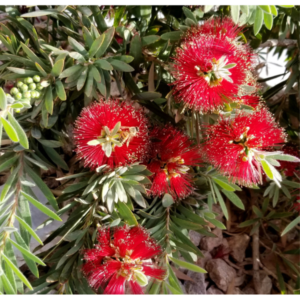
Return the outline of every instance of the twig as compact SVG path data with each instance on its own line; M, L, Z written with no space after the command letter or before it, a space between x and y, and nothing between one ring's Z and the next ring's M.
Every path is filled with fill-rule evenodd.
M259 261L259 265L267 274L271 276L278 281L277 275L270 270L266 267ZM294 290L293 289L289 284L285 282L285 284L289 291L293 294L294 294ZM279 286L278 284L277 286Z
M252 247L253 257L252 255L253 261L253 280L254 288L257 294L260 294L260 283L259 264L260 260L259 259L259 240L258 227L252 237Z
M296 46L297 44L297 40L289 39L281 40L271 39L263 43L259 46L260 48L273 47L275 46L280 47L289 47Z

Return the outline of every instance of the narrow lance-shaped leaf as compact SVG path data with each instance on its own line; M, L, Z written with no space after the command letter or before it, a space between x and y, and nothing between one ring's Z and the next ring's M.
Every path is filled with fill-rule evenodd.
M55 76L59 76L61 74L64 67L64 59L61 59L57 61L54 65L51 71L52 75Z
M62 221L62 219L55 213L48 208L32 197L26 193L22 191L21 192L21 193L30 203L36 207L45 214L51 218L58 221Z
M63 84L60 80L57 80L55 83L55 88L57 95L60 99L60 100L65 101L66 99L66 94Z
M45 105L48 113L52 114L53 112L53 100L52 87L50 86L48 86L46 90L45 97Z
M35 232L24 220L17 216L15 216L19 223L30 233L32 237L38 241L42 246L43 244L43 243L39 237Z
M5 110L7 106L7 101L5 93L3 89L1 87L0 90L0 108L3 110Z
M169 255L169 259L179 266L183 267L194 272L203 273L207 273L204 269L196 265L180 260L173 257L170 257Z
M17 133L9 121L5 120L2 116L1 119L1 121L4 128L8 136L13 142L17 142L19 141Z
M2 256L4 260L7 264L14 272L23 282L28 288L32 290L33 289L31 285L27 279L18 268L18 267L14 265L8 257L3 253L2 252Z
M45 266L45 263L40 259L29 251L23 247L18 244L14 241L9 238L9 240L19 251L30 259L39 264L43 266Z
M8 112L8 119L13 127L15 131L17 134L19 142L25 149L27 149L29 148L29 144L28 141L27 136L23 129L17 121L11 114L12 113Z

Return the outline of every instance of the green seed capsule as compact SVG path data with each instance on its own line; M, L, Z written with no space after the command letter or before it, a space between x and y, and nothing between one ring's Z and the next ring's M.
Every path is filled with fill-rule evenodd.
M38 83L39 81L40 83L40 76L36 75L33 77L33 80Z
M40 92L36 91L35 92L35 98L39 98L40 96Z
M21 85L22 87L24 83L22 81L18 81L17 83L17 87L20 88L21 88Z
M16 109L15 111L16 113L20 113L21 110L20 109Z
M27 92L28 90L28 85L24 84L23 84L21 88L21 89L23 92Z
M31 91L31 98L36 98L36 91Z
M15 99L19 100L22 99L23 95L22 97L22 93L18 93L15 95Z
M15 87L13 87L10 91L11 95L14 95L18 93L20 91Z
M23 97L26 98L30 99L31 97L31 92L28 91L23 93Z
M29 89L31 90L35 90L36 88L36 84L35 83L31 83L30 85L29 83Z
M27 77L24 81L25 83L29 84L33 82L33 79L31 77Z
M44 89L43 88L43 87L39 82L37 85L37 89L40 90Z

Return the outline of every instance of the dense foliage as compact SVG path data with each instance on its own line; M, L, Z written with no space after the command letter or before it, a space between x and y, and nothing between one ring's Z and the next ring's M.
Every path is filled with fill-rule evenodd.
M288 233L299 228L299 131L299 90L300 7L261 5L180 7L164 6L69 6L0 6L0 109L1 171L3 186L0 198L0 294L33 293L45 294L54 290L67 294L122 293L125 280L133 293L181 293L178 266L197 272L206 272L195 263L202 253L190 240L188 233L191 229L205 236L214 236L210 229L217 228L226 229L234 212L239 214L239 230L245 230L257 240L270 229L277 239L271 241L277 261L275 278L281 293L298 293L300 286L300 268L290 256L299 255L299 244L287 249L277 245L278 240L283 243ZM288 78L273 86L266 85L269 79L279 78L283 74L260 79L257 71L263 66L261 52L274 48L277 55L287 55L286 72ZM32 228L31 204L50 218L40 226L45 226L67 214L67 219L43 241ZM35 280L29 280L18 267L14 249L19 250ZM213 209L213 204L219 204L226 219L226 225L219 221ZM41 203L34 192L38 187L49 202L47 206ZM41 245L32 251L30 247L33 238ZM56 245L42 249L54 240ZM252 265L256 272L259 266Z

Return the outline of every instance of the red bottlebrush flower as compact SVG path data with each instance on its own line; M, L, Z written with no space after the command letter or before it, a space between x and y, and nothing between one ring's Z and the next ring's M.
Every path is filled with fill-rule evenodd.
M295 164L294 162L285 161L281 161L280 163L280 167L277 168L280 170L282 170L285 175L285 176L290 177L294 176L294 174L295 170L299 168L299 164ZM292 144L287 144L289 145L285 145L282 149L285 155L286 154L287 154L300 158L300 152L297 146L296 146Z
M141 109L134 108L132 104L111 99L105 102L101 100L92 104L88 107L83 109L79 118L76 120L74 134L77 148L76 151L80 158L84 158L84 166L89 167L93 169L106 163L111 168L128 164L137 161L141 161L145 159L150 144L148 134L148 122Z
M252 107L254 109L260 108L263 104L261 97L255 94L251 95L247 95L237 98L237 103L241 105L246 105Z
M161 248L154 240L150 238L149 234L143 227L137 226L132 228L125 226L115 228L112 237L109 228L100 228L97 237L98 243L94 249L87 249L84 253L84 258L87 262L83 265L82 269L90 285L97 290L101 286L106 294L124 294L126 282L133 294L142 294L143 292L141 287L147 285L147 276L153 277L162 281L166 273L164 269L156 266L149 260L155 256L161 254Z
M165 193L171 194L176 199L186 198L193 190L192 178L188 171L190 167L198 165L201 161L200 151L198 146L193 146L191 141L187 135L173 127L169 125L162 129L157 127L153 129L150 135L153 140L152 147L150 154L151 159L147 166L149 170L155 174L152 177L152 181L151 194L154 196L158 195L159 196Z
M243 85L252 66L253 55L249 48L244 45L234 43L229 39L222 37L201 34L192 39L190 39L182 44L181 48L177 48L173 66L172 74L175 78L173 91L175 99L183 102L188 107L202 113L206 113L220 109L228 100L233 100L238 94L240 90L240 86Z
M231 177L232 181L242 185L250 186L253 184L262 183L261 158L270 153L262 150L273 147L277 144L285 142L286 135L283 129L276 124L272 114L265 108L250 114L243 112L238 113L234 118L227 118L221 117L217 123L208 127L206 134L205 142L203 146L203 150L208 161L215 167L219 168L222 172ZM273 153L278 154L278 152Z
M192 26L186 33L184 37L185 40L192 40L204 34L205 35L212 35L223 38L236 39L242 31L244 27L240 27L233 22L231 18L225 17L222 19L218 17L216 17L208 20L203 23L203 25Z

